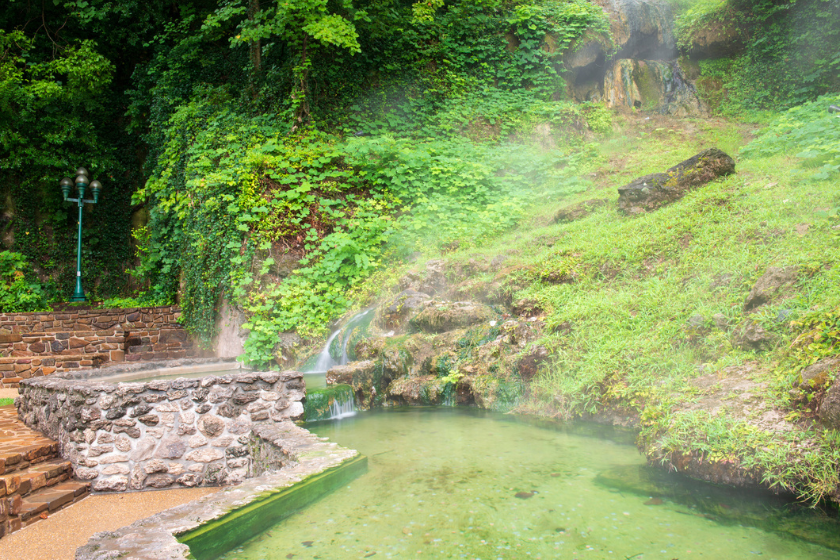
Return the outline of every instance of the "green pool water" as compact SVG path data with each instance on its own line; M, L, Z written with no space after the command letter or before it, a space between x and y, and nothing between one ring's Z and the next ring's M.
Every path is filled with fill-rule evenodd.
M306 425L315 433L369 456L368 473L221 557L228 560L383 558L465 558L486 560L499 558L628 559L771 559L840 558L840 526L833 516L759 493L747 493L695 482L646 467L630 436L591 426L557 427L473 409L409 408L360 413L344 420Z

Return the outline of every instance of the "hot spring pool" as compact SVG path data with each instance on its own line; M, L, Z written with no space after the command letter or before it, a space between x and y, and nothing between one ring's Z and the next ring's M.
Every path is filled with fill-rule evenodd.
M840 525L834 517L759 493L742 492L694 482L647 467L629 438L595 426L546 427L507 416L474 409L408 408L361 413L345 420L306 425L312 432L369 456L369 472L221 557L227 560L383 558L525 558L708 559L755 558L773 559L840 558Z

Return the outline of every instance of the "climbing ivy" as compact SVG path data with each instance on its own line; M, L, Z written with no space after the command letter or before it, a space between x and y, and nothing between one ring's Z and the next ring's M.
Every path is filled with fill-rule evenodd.
M49 288L44 286L33 277L31 267L22 254L8 251L0 251L0 313L43 311L48 309L47 301L49 294Z
M137 71L130 115L150 145L149 180L133 199L150 207L150 225L137 233L143 260L136 273L152 283L150 293L167 299L180 293L186 327L209 341L214 333L214 310L223 295L248 313L246 359L257 364L271 361L278 332L294 330L305 336L320 335L331 320L352 305L347 294L391 259L423 247L442 246L464 237L477 241L513 225L534 196L552 196L584 188L571 178L586 153L563 149L536 155L524 144L499 143L513 135L528 140L537 123L549 124L549 142L562 138L576 143L574 130L603 127L605 113L594 106L579 107L562 100L565 87L556 58L587 28L607 29L603 11L585 1L525 3L517 7L490 0L405 6L381 1L325 4L266 4L261 12L244 3L228 2L205 20L198 34L183 27L168 29L163 43L175 43ZM317 30L332 21L345 31L329 36Z

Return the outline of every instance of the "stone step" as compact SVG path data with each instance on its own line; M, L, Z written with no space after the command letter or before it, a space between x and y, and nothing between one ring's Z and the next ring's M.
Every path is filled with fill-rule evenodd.
M43 512L52 513L65 506L86 497L90 492L90 483L76 481L60 482L54 486L40 489L27 496L22 498L19 516L21 523L24 526L40 518Z
M90 483L70 480L73 474L71 463L58 457L59 449L58 443L25 426L20 420L14 407L4 405L0 410L0 538L64 506L79 500L90 493Z
M0 451L0 475L7 474L26 469L35 464L38 464L58 457L58 443L44 443L16 446L12 452L5 452ZM8 440L4 440L3 447L7 448L13 445Z
M69 479L72 475L72 468L69 461L53 460L0 476L0 489L5 489L5 494L10 495L14 494L25 496L31 492L44 487L52 486Z

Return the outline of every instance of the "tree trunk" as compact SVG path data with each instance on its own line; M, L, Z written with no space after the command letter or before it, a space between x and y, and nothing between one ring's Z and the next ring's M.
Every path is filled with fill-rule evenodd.
M255 73L259 73L261 68L261 41L258 39L251 42L249 47L250 51L250 59ZM253 21L260 9L260 5L259 0L249 0L248 15L249 20Z

